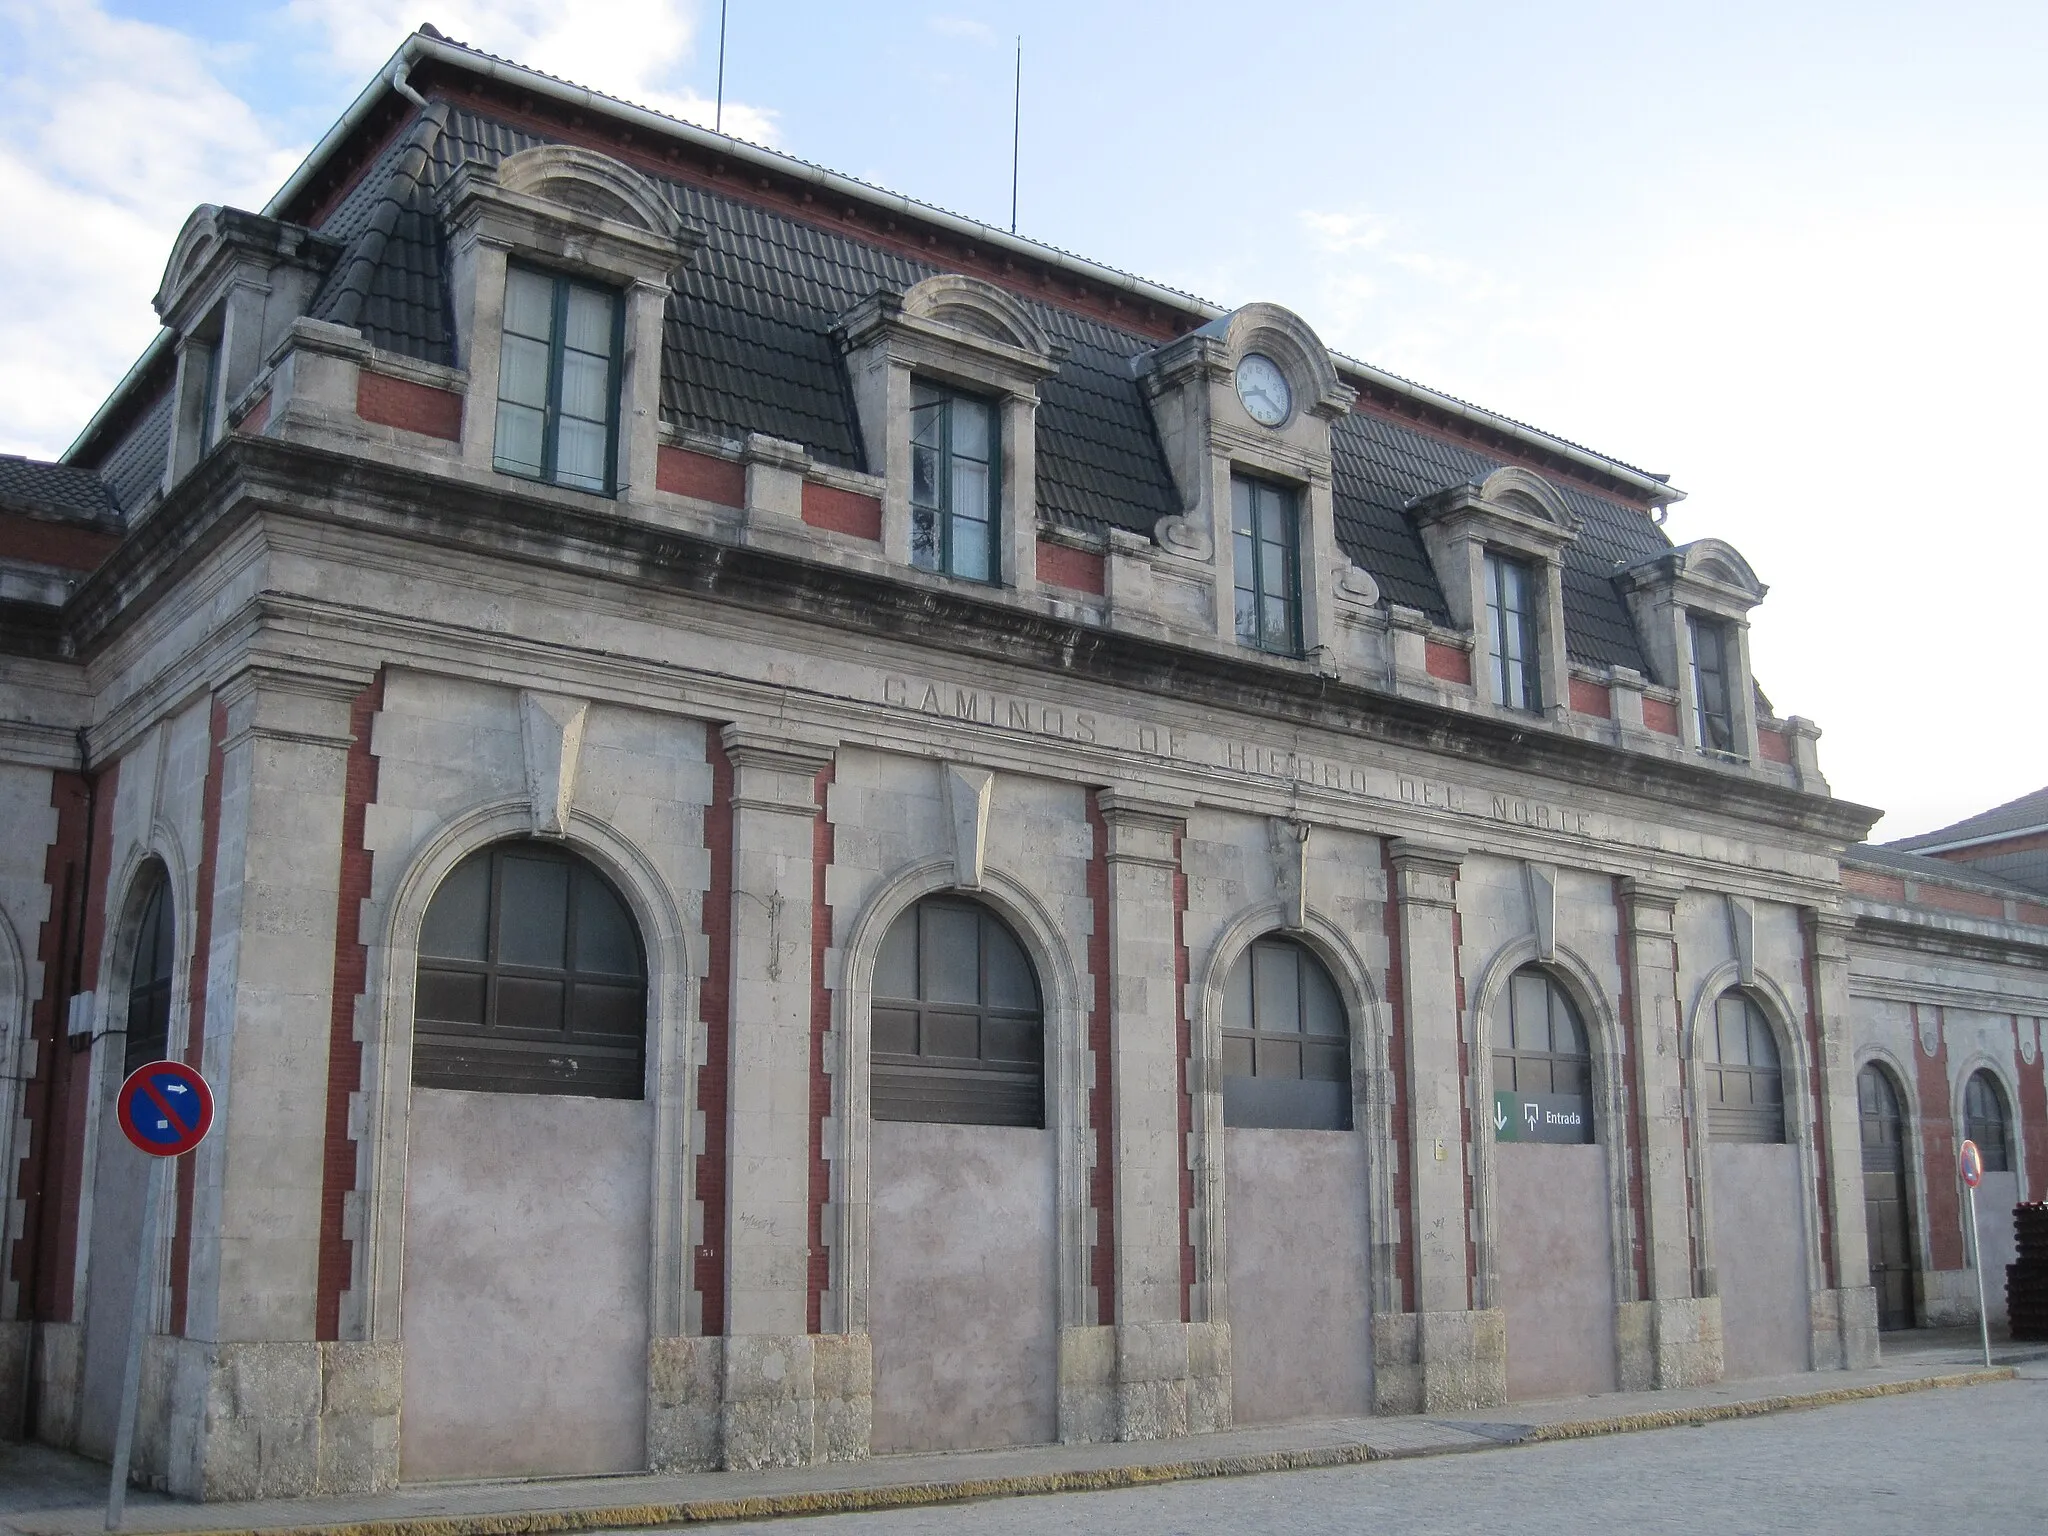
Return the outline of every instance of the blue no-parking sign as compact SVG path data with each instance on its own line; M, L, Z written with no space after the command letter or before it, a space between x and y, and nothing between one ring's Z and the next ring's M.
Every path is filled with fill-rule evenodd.
M138 1068L126 1078L117 1098L117 1117L124 1135L140 1150L155 1157L174 1157L194 1149L209 1131L214 1113L213 1097L203 1077L194 1069L176 1061L159 1061Z

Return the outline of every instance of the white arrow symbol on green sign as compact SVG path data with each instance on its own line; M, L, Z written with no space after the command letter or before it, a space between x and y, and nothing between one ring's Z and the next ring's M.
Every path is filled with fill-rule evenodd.
M1508 1121L1503 1105L1497 1099L1496 1104L1495 1124L1497 1133L1506 1130Z

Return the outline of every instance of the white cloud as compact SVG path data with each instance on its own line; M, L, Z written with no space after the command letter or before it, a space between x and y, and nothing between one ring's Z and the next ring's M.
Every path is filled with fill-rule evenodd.
M581 0L572 6L557 0L435 0L434 23L446 37L580 85L699 124L714 123L715 99L676 84L677 71L694 60L701 8L687 0ZM343 71L366 76L387 61L418 20L419 0L288 0L287 13L299 24L313 28L324 40L323 54ZM721 120L724 131L765 145L777 142L776 113L737 101L727 95ZM715 50L717 42L714 12L703 42Z
M63 449L158 328L149 304L177 230L196 204L209 201L259 208L299 157L218 80L206 52L189 38L163 27L116 17L80 0L3 0L0 11L0 206L7 210L8 238L0 244L0 449L48 457Z
M928 19L929 28L939 35L976 42L985 45L993 45L998 42L998 37L993 28L980 21L952 15L938 15Z

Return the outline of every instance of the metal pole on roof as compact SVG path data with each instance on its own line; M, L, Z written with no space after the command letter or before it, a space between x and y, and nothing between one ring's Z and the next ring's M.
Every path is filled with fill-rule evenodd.
M1015 234L1017 229L1018 177L1021 124L1021 33L1016 40L1016 59L1013 104L1013 171L1011 233Z
M718 65L715 107L714 131L722 132L722 102L725 65L727 0L721 0Z

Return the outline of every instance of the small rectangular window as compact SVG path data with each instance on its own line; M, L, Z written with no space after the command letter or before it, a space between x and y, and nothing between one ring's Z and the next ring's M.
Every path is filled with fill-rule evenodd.
M615 292L572 279L514 265L507 268L494 464L501 471L607 495L615 491L617 423L623 309Z
M911 434L912 467L912 561L918 567L986 583L999 582L997 497L999 434L994 404L917 381L913 382Z
M1232 483L1237 638L1241 644L1274 654L1299 655L1301 650L1298 518L1294 491L1265 482L1236 476Z
M1694 689L1700 745L1706 751L1737 756L1732 705L1732 673L1733 641L1727 624L1694 615L1691 620Z
M1486 553L1484 570L1489 622L1489 636L1498 701L1510 708L1536 712L1544 707L1540 684L1539 650L1536 617L1538 582L1532 565L1490 552Z

